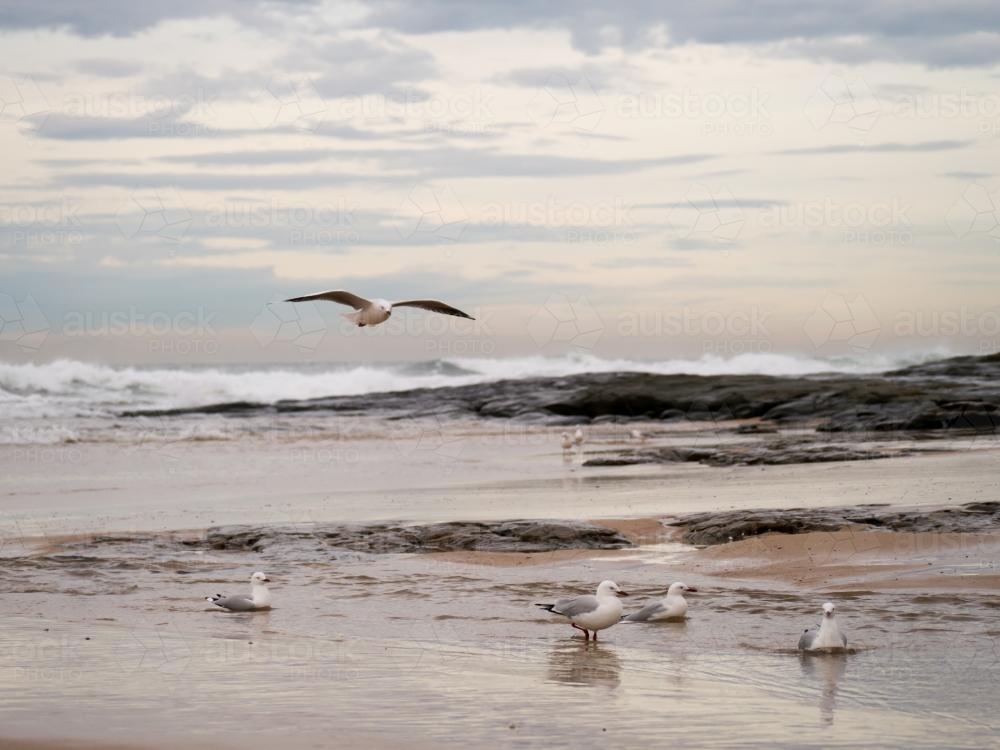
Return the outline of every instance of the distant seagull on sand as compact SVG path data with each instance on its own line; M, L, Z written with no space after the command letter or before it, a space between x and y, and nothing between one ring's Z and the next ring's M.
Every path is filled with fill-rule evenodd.
M333 290L320 293L288 299L287 302L301 302L317 300L331 301L352 307L357 312L344 314L345 318L355 323L358 327L373 326L384 322L389 319L395 307L411 307L423 309L438 313L474 320L474 318L458 309L439 301L431 300L411 300L392 303L383 299L367 300L347 291Z
M614 582L606 579L598 587L595 595L585 595L558 600L553 604L536 603L537 606L548 611L568 618L573 628L584 632L586 641L590 639L589 631L593 631L595 642L597 638L597 631L608 628L620 621L623 608L619 597L628 595Z
M269 609L271 605L270 593L266 585L271 580L262 572L256 572L250 577L251 587L251 596L225 596L218 594L206 598L207 601L227 610L240 612Z
M799 640L798 649L805 651L832 650L843 650L847 648L847 638L840 630L834 613L836 608L833 603L828 602L823 604L824 615L820 625L805 630Z
M582 446L585 440L584 432L583 432L582 428L578 427L575 432L573 436L573 440L574 444L578 447Z
M637 429L632 429L630 432L630 437L637 442L644 443L646 439L645 435L641 430Z
M696 592L697 589L680 582L671 584L664 599L649 604L638 611L623 618L624 622L643 622L673 620L683 620L686 616L688 605L683 595L686 592Z
M568 432L563 432L561 435L561 446L564 452L569 452L574 446L574 442L572 438Z

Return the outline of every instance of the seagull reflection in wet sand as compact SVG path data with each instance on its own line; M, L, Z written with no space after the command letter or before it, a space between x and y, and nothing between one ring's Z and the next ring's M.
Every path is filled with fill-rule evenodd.
M821 688L819 705L822 722L826 725L833 725L837 690L839 682L846 673L847 659L845 654L820 654L804 653L800 656L802 672L809 677L816 679L819 683Z
M548 662L548 680L555 682L560 682L572 685L617 688L621 680L621 661L615 652L595 641L582 641L577 639L560 643L551 650Z

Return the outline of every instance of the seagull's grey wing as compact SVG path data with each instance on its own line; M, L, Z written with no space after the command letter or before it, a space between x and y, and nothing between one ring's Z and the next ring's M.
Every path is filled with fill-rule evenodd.
M818 634L819 627L814 627L805 630L801 636L798 643L798 650L809 650L812 646Z
M287 302L298 302L318 300L323 300L335 302L349 306L356 310L360 310L369 305L370 301L349 292L341 290L332 290L330 291L288 299Z
M233 611L251 611L256 609L252 599L245 596L231 596L215 600L213 603L220 607Z
M431 300L407 300L409 301L396 302L392 304L392 307L413 307L423 309L442 314L450 315L473 320L473 317L456 308L439 301Z
M635 613L622 617L623 621L636 622L643 622L647 621L656 615L662 613L666 609L662 603L658 601L647 605Z
M570 598L557 601L551 611L565 616L571 618L594 611L599 607L599 601L595 595L584 595L576 597Z

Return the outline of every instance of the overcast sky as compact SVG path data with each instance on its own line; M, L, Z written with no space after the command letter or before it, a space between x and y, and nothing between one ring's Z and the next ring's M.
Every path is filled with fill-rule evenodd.
M0 360L43 361L59 357L120 362L415 359L590 352L603 357L658 358L762 352L867 358L914 350L995 351L1000 345L1000 167L1000 5L994 2L706 2L700 3L510 2L235 2L0 2ZM393 299L435 296L478 315L481 326L437 329L421 312L402 318L395 329L359 335L341 326L337 307L265 306L271 300L328 288Z

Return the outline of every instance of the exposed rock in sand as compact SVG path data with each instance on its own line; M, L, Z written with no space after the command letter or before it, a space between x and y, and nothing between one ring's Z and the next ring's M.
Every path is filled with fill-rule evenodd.
M987 501L970 503L957 507L929 511L889 509L885 506L871 505L815 509L747 510L691 514L675 521L671 525L682 529L682 539L690 544L714 545L768 533L796 534L817 531L835 531L850 525L896 531L921 532L979 532L1000 530L1000 502Z
M502 552L541 552L565 549L621 549L635 546L624 534L612 528L581 522L524 520L499 522L454 522L424 525L379 524L338 526L324 524L309 528L269 528L233 526L210 529L204 538L183 542L188 546L206 547L218 550L246 550L261 551L285 544L318 543L322 546L374 553L443 552L461 550L472 550Z
M685 462L696 462L713 466L754 465L776 465L866 460L903 456L916 452L911 448L900 446L833 444L811 444L784 439L761 442L730 444L700 447L676 446L631 450L610 456L598 456L585 460L583 466L620 466Z

